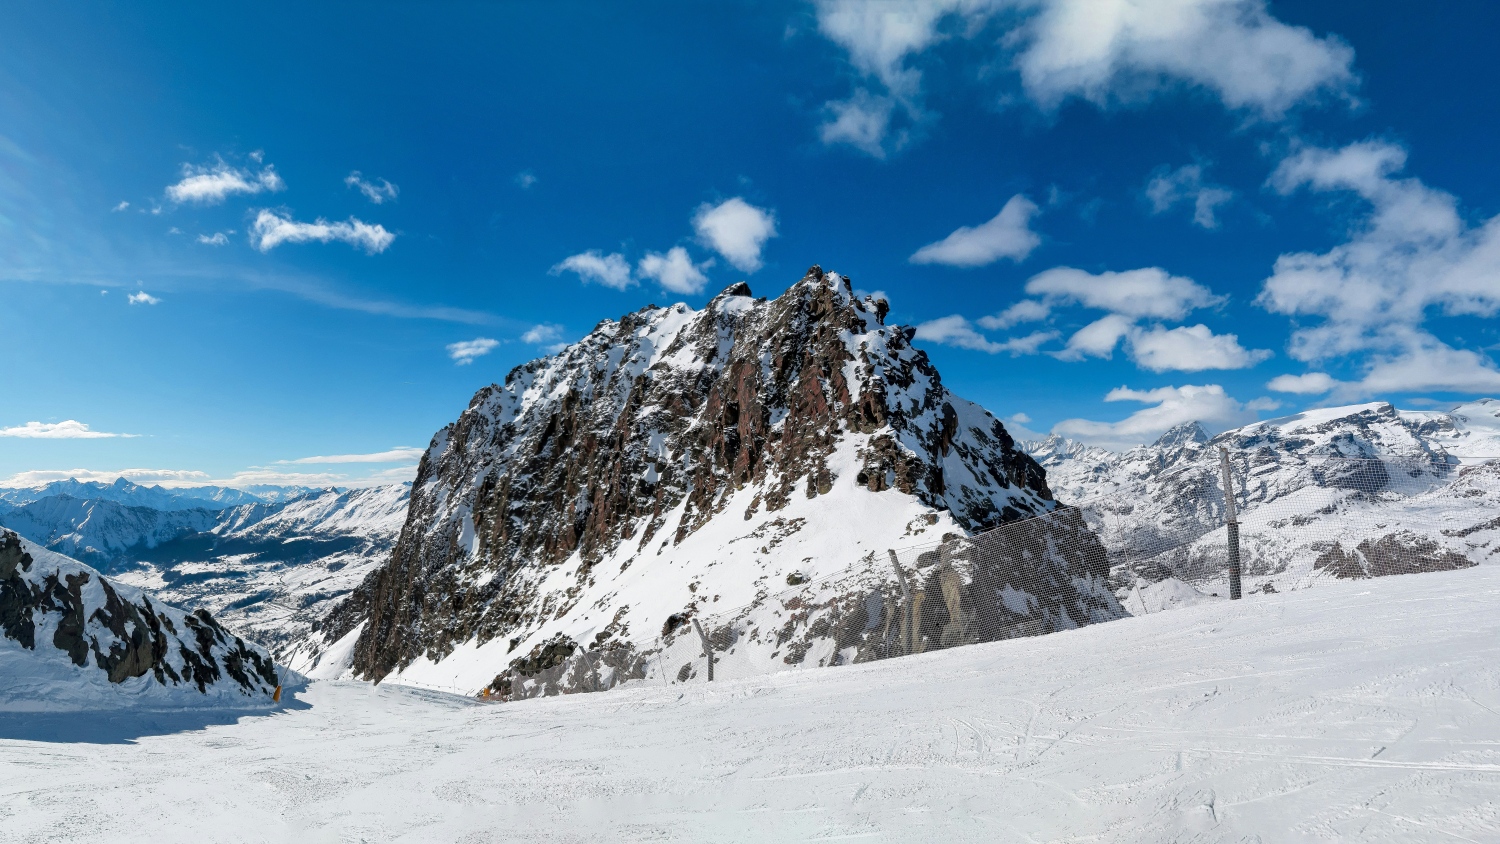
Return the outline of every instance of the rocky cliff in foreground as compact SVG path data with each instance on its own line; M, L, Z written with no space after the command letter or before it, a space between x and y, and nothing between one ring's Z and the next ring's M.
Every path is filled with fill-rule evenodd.
M371 575L320 631L332 655L348 654L355 675L378 680L394 674L414 682L496 684L553 670L574 656L591 654L617 678L642 672L642 659L688 617L766 601L776 591L862 566L890 575L889 551L1045 513L1056 507L1042 471L989 412L948 392L924 352L911 346L912 328L885 325L886 301L854 297L847 279L816 267L775 300L755 299L743 283L729 288L701 309L652 306L600 325L560 354L517 367L503 383L481 389L458 421L437 433L422 461L405 526L389 563ZM1019 607L1072 607L1063 615L1071 626L1120 614L1089 562L1060 553L1029 561L1053 593ZM971 584L984 574L965 569Z
M282 678L268 653L230 633L205 611L187 612L159 602L136 589L113 582L86 566L33 545L10 531L0 531L0 709L17 710L110 709L130 703L172 707L208 704L267 706Z

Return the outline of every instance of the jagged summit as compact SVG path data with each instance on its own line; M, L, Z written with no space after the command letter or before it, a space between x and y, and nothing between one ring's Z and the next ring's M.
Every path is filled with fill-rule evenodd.
M751 601L785 579L832 573L895 548L1047 511L1054 506L1043 472L987 410L950 394L908 327L885 325L886 301L855 296L847 278L815 266L776 299L752 298L747 284L732 285L697 311L684 304L648 308L608 321L558 354L516 367L502 383L480 389L458 421L437 433L421 463L405 530L390 562L362 585L324 631L330 640L357 636L353 668L373 679L445 660L461 644L502 649L491 661L519 659L560 635L574 642L612 638L645 642L670 615L705 604L732 606Z
M1211 438L1209 434L1199 422L1191 421L1174 426L1162 434L1154 443L1154 447L1162 449L1180 449L1188 446L1207 444Z

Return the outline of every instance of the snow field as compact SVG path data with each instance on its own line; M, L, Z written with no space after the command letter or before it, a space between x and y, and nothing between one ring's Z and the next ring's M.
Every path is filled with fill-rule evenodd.
M1319 589L1209 603L1082 629L854 666L666 688L641 685L610 692L491 705L409 688L319 681L298 697L311 707L192 732L141 736L136 744L89 744L0 739L0 841L795 841L1082 841L1101 842L1500 841L1500 565L1460 571L1337 583Z

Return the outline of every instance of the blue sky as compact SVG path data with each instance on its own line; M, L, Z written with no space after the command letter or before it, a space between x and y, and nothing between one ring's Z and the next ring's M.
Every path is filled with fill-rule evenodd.
M508 369L645 303L702 302L735 280L774 297L816 262L890 298L893 321L913 325L952 389L1024 427L1123 448L1193 417L1219 428L1321 404L1383 399L1418 408L1500 393L1494 315L1500 303L1500 185L1492 151L1500 108L1485 92L1500 64L1489 44L1500 10L1488 2L1268 4L1239 0L934 0L896 3L585 3L366 5L9 4L0 17L0 484L125 473L140 482L351 483L411 476L414 450Z

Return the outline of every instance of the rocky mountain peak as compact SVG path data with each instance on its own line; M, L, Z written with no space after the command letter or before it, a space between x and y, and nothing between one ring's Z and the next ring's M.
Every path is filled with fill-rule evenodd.
M848 278L815 266L776 299L755 299L743 283L730 286L698 311L683 304L647 308L599 324L589 335L555 355L516 367L502 383L480 389L460 418L435 436L419 467L407 523L390 563L372 576L334 620L334 634L367 622L356 649L355 670L376 679L421 657L439 661L460 641L504 638L525 642L551 619L568 614L611 565L628 567L642 554L665 555L715 523L757 525L789 517L796 504L829 496L848 501L852 513L894 501L936 515L921 521L974 531L1053 507L1043 472L988 411L951 394L907 328L885 326L886 301L855 296ZM848 566L842 551L808 561L765 562L766 567ZM870 526L871 538L888 526Z
M1173 426L1163 433L1154 443L1152 447L1164 449L1180 449L1190 446L1207 444L1211 438L1200 422L1190 421Z

